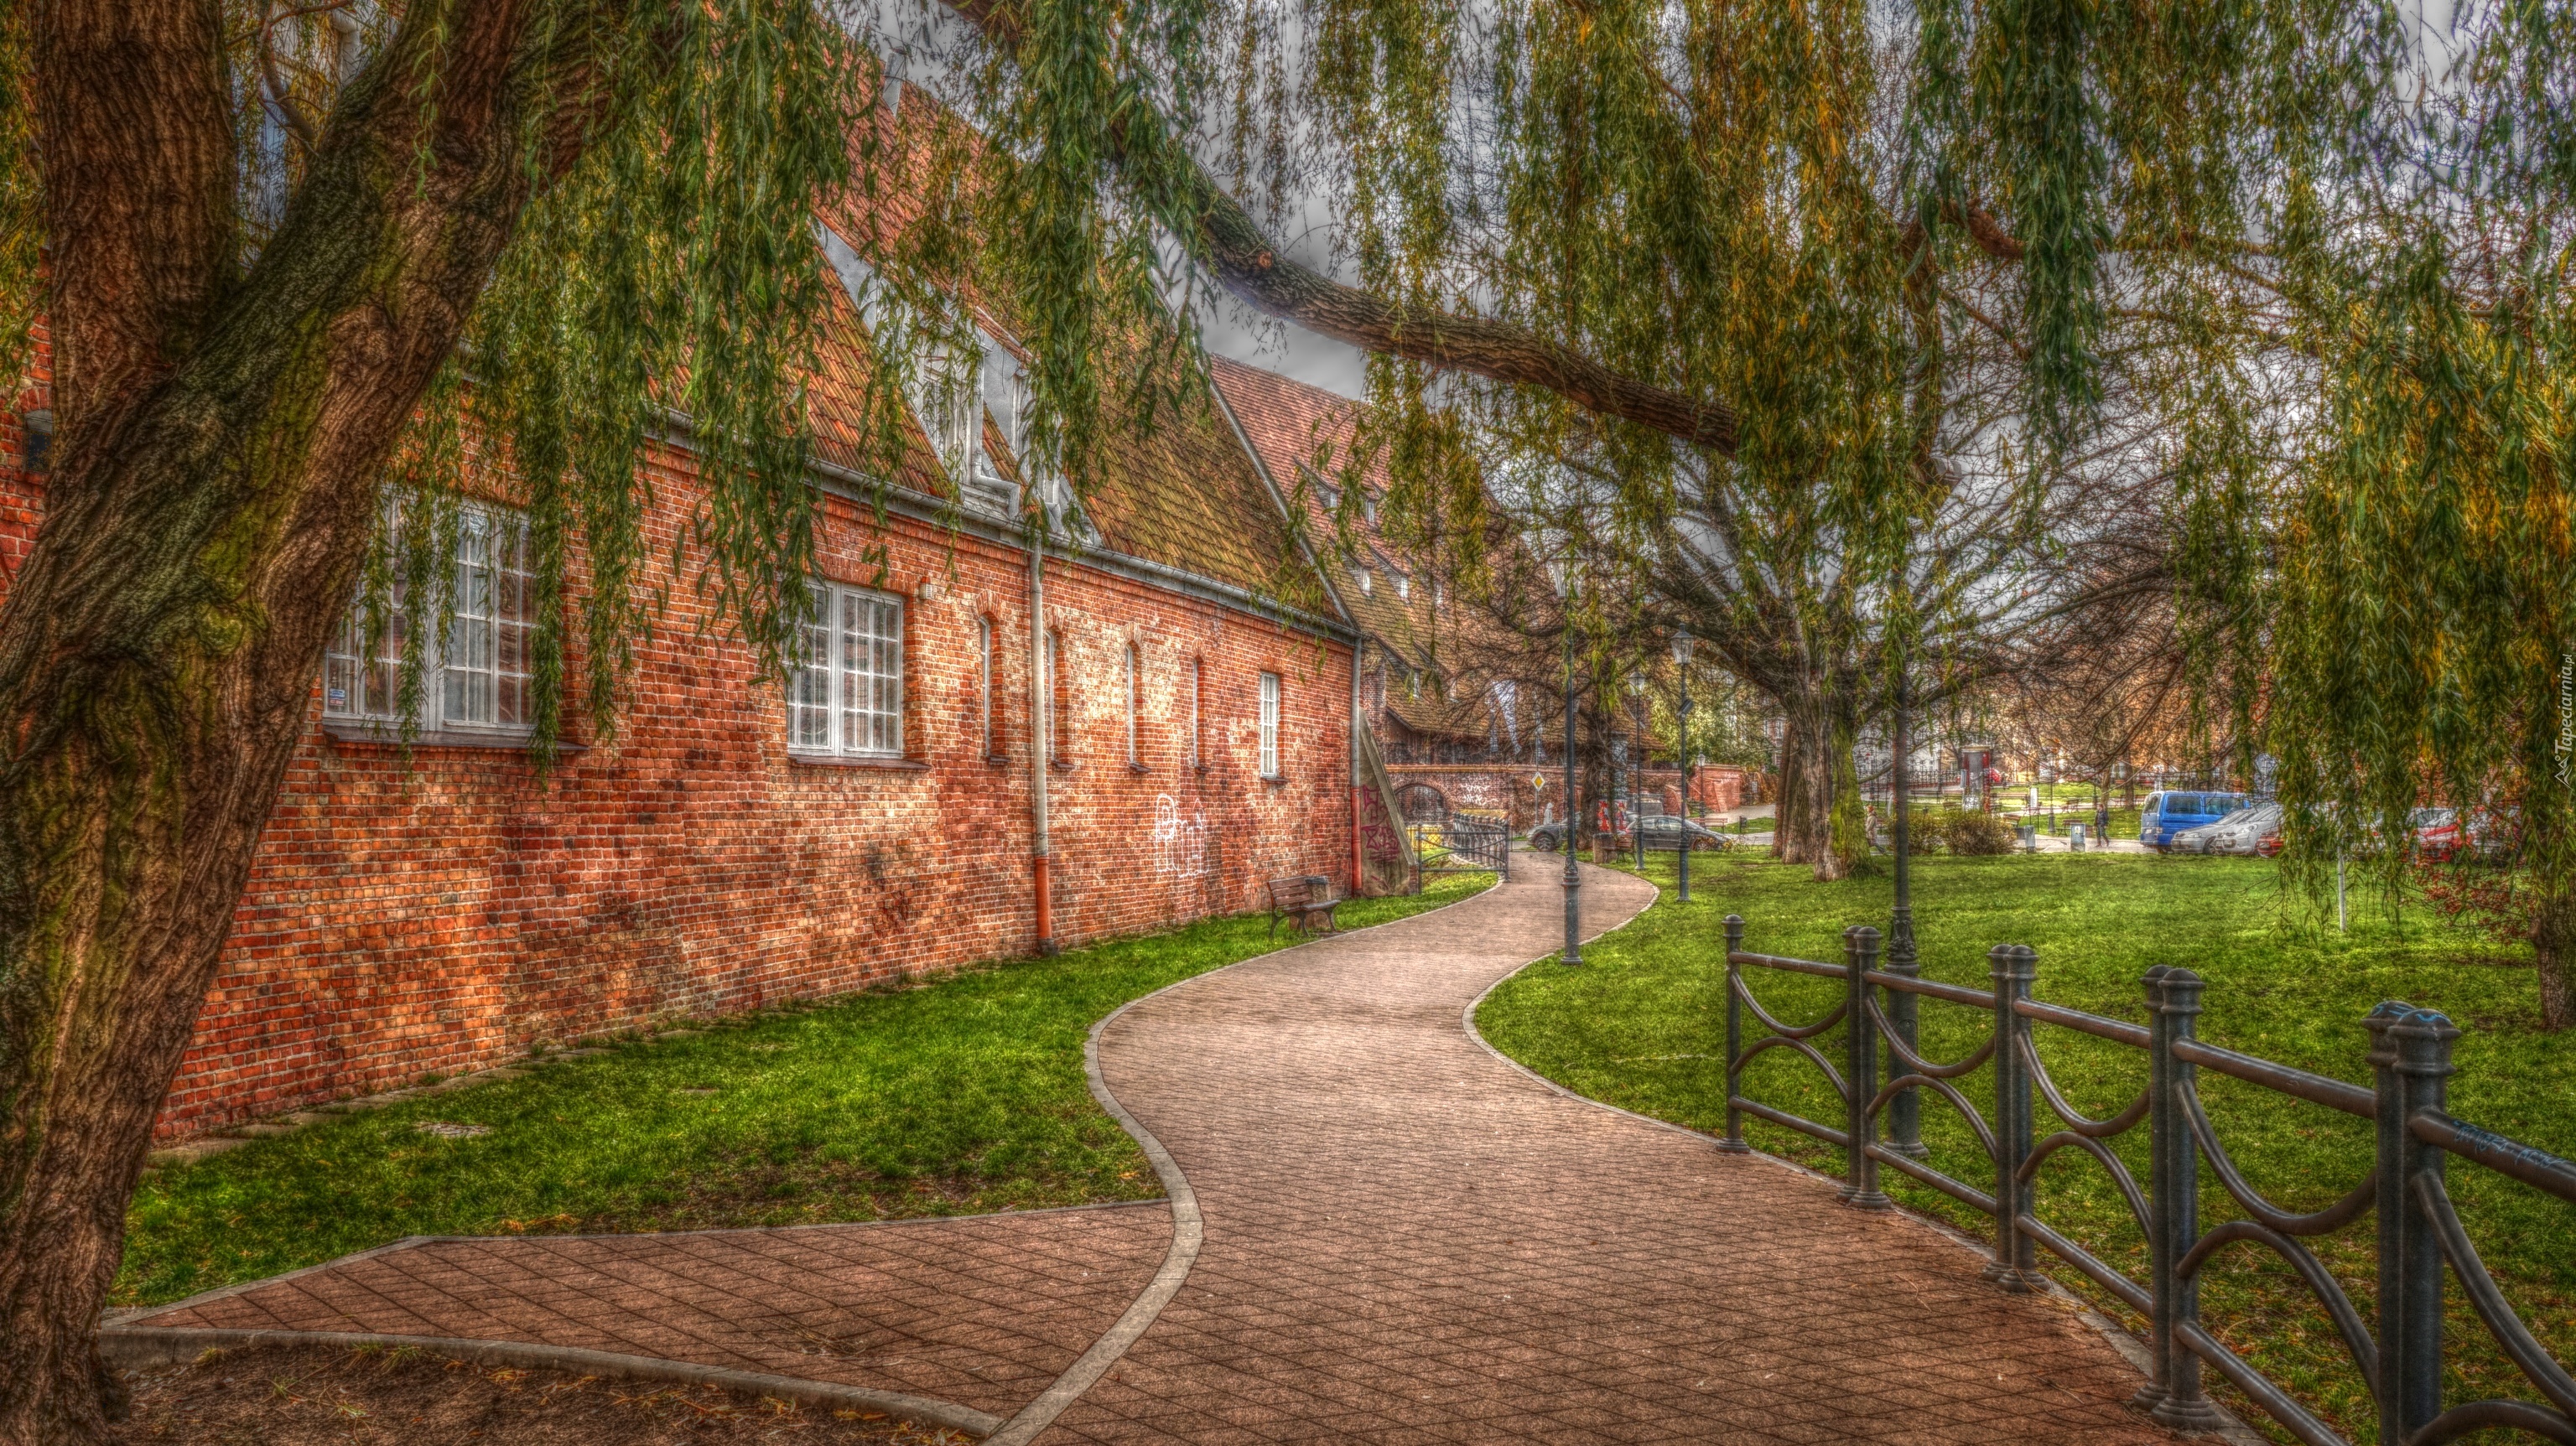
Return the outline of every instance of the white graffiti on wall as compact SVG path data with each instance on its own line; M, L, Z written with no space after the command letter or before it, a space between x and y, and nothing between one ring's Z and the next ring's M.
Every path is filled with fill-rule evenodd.
M1158 795L1152 839L1157 870L1162 873L1185 878L1205 877L1210 871L1207 829L1204 811L1196 808L1185 818L1170 795Z

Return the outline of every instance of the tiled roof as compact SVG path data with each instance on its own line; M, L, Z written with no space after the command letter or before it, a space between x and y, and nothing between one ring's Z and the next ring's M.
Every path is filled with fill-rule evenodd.
M1277 504L1228 427L1203 379L1191 378L1172 390L1197 399L1142 433L1110 403L1100 418L1105 466L1082 497L1082 511L1098 534L1091 546L1224 583L1322 617L1336 612ZM865 454L865 381L871 364L864 324L844 296L835 295L835 312L824 329L822 362L808 395L817 455L848 467ZM954 123L920 87L906 86L896 121L872 105L861 123L877 125L902 164L914 164L931 149L933 132ZM897 232L918 217L919 208L903 183L871 198L849 197L829 209L824 220L846 239ZM898 484L929 496L955 497L918 420L906 415L906 458ZM982 293L972 299L979 313L1007 336L1013 329L1009 299ZM1138 365L1186 366L1175 350L1141 343L1133 347ZM1021 471L1000 445L993 450L1007 476ZM984 431L988 447L1003 441L988 415Z
M1390 578L1381 578L1363 591L1357 572L1370 551L1398 556L1363 518L1341 529L1316 484L1338 485L1334 476L1349 460L1357 419L1355 403L1331 393L1227 358L1210 357L1216 386L1293 511L1302 513L1304 530L1334 589L1361 628L1387 650L1415 666L1433 666L1433 609L1425 591L1399 598ZM1383 491L1382 469L1372 469L1373 484Z

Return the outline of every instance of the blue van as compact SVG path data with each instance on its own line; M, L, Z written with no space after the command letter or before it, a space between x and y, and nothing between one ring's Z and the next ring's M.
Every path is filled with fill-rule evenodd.
M2251 796L2243 793L2159 791L2150 795L2142 811L2140 830L2141 843L2160 852L2166 851L2175 835L2185 830L2213 823L2248 804Z

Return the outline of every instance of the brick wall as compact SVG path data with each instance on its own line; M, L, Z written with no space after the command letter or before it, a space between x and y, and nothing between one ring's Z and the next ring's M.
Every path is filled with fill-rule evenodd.
M905 594L907 768L851 767L790 761L781 689L753 682L747 650L721 639L687 583L660 574L692 496L684 456L661 461L649 554L672 603L644 645L615 739L569 753L544 781L519 750L396 746L330 736L315 713L271 819L225 957L160 1122L165 1136L495 1061L535 1046L671 1015L747 1009L1032 947L1028 559L1016 548L834 501L817 547L824 576ZM1348 647L1170 588L1060 559L1047 566L1047 622L1063 635L1067 731L1050 781L1055 936L1066 943L1249 906L1269 876L1348 872ZM13 572L33 534L41 498L21 476L13 431L0 481L0 556ZM1258 673L1282 676L1281 778L1256 777ZM999 763L988 757L978 704L977 618L994 623ZM1122 654L1133 643L1140 661L1139 762L1127 761ZM1186 765L1192 665L1204 667L1202 768Z

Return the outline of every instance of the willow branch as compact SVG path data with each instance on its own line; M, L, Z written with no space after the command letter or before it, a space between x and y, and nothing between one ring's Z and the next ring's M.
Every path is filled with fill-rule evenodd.
M1624 374L1517 323L1402 305L1364 289L1347 285L1284 257L1258 224L1181 146L1162 135L1158 117L1133 116L1120 120L1111 137L1122 166L1164 178L1168 208L1193 228L1194 249L1230 293L1264 313L1355 347L1509 384L1550 390L1580 407L1731 455L1736 447L1737 417L1724 403L1702 401ZM949 0L950 7L1026 73L1038 59L1020 53L1027 39L1014 9L998 0Z

